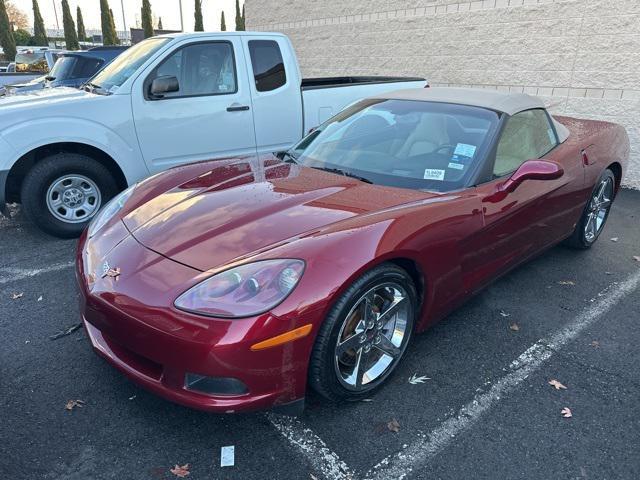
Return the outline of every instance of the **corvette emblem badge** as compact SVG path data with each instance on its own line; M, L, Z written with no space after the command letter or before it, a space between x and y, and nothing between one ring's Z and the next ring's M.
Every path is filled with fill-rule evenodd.
M115 279L117 282L117 280L121 273L121 271L119 267L114 268L110 267L109 263L108 262L104 262L102 266L102 278L110 277Z

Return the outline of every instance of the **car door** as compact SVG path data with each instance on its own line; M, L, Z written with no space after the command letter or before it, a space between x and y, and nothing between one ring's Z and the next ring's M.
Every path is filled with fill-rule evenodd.
M255 155L255 134L251 106L251 99L240 36L226 39L211 39L179 45L159 62L149 67L135 82L132 93L132 107L136 131L143 156L151 173L182 163L232 156ZM162 76L172 76L178 78L179 90L157 96L150 95L150 86L153 80Z
M493 163L493 179L476 187L476 191L482 203L483 227L465 241L463 263L464 284L467 291L476 291L496 277L550 245L560 240L567 228L566 194L572 189L564 188L575 179L576 169L566 169L560 178L552 180L526 180L511 193L497 194L502 184L525 162L532 159L546 159L558 145L557 135L548 115L544 109L533 109L518 113L507 118L498 143Z

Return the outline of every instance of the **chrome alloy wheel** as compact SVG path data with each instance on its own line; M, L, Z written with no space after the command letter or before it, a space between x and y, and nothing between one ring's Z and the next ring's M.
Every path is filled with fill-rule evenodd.
M82 175L75 174L71 175L66 175L55 180L48 189L46 197L46 205L51 214L57 219L66 223L79 223L84 222L91 218L98 211L101 206L101 194L99 189L94 181Z
M393 368L404 352L410 332L410 319L413 314L410 300L404 287L394 282L386 282L373 287L358 299L346 317L340 331L335 349L335 371L339 381L346 389L357 392L369 389L376 380L381 378Z
M585 240L590 243L594 242L600 233L604 225L608 214L611 207L614 189L612 178L608 177L601 181L590 202L588 209L587 218L584 229Z

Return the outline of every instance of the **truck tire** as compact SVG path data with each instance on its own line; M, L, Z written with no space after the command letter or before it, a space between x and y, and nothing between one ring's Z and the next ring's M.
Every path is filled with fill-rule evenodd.
M28 173L23 182L21 192L21 203L26 217L41 230L59 238L77 238L93 217L118 191L116 182L108 169L95 160L85 155L73 153L58 153L45 158L36 164Z

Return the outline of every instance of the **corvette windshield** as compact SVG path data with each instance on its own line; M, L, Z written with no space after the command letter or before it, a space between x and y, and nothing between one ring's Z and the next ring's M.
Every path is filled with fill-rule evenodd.
M464 187L485 155L499 120L497 113L483 108L442 103L406 100L364 100L347 109L328 121L306 137L289 152L291 158L303 165L355 177L374 184L417 189L448 191Z

